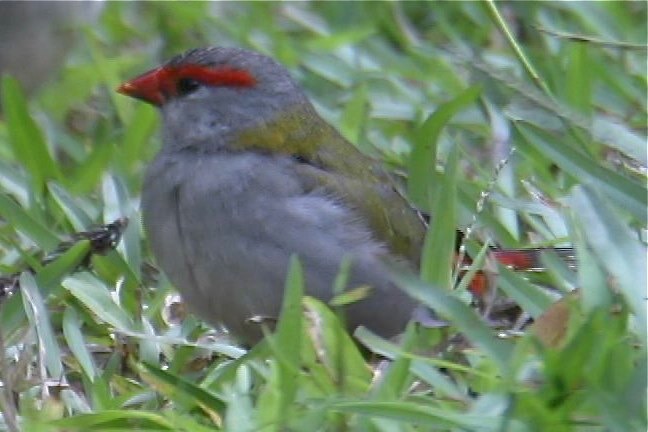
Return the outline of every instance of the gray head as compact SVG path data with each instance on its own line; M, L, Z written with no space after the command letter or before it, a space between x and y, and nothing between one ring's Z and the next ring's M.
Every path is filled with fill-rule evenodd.
M157 106L162 110L164 122L164 139L166 148L196 147L204 151L219 151L242 131L264 126L278 119L282 114L301 109L312 110L311 106L303 92L283 67L271 58L255 52L236 48L212 47L190 50L173 58L163 65L122 84L118 92L140 99Z

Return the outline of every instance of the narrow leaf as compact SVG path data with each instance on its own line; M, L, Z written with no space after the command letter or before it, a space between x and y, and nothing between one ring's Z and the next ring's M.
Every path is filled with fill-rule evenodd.
M20 275L20 284L23 295L24 309L31 324L37 333L39 344L39 351L42 356L50 376L57 378L63 376L63 367L61 361L61 352L55 335L50 322L50 316L36 281L31 273L25 272Z
M545 139L531 130L531 128L516 121L515 126L527 143L534 146L552 160L564 170L584 183L588 183L604 193L611 199L630 212L639 220L645 221L648 193L646 187L639 182L626 177L600 164L583 153L576 150L569 145L564 144L561 139Z
M452 117L475 101L481 92L481 87L474 86L457 95L454 99L439 106L425 121L418 130L412 150L410 154L408 174L408 196L419 208L427 209L430 197L435 197L435 190L438 186L436 174L436 164L438 140L442 130Z
M81 367L83 371L90 381L93 381L97 374L93 358L88 350L85 339L81 330L82 324L77 312L74 308L68 306L63 315L63 332L68 346Z
M278 369L281 392L278 416L279 421L285 421L289 408L293 405L296 394L297 394L301 347L303 328L302 300L304 288L304 277L302 268L296 256L292 256L290 262L285 287L285 291L281 314L277 325L276 336L270 340L271 348L277 350Z
M646 248L627 225L623 223L619 216L603 198L593 189L579 186L574 189L570 202L582 222L582 226L586 233L586 240L609 275L614 278L615 284L621 291L640 323L640 327L645 331L646 316L645 297L645 291L648 284L647 277Z
M18 82L15 78L8 76L2 77L1 99L3 112L6 119L7 128L10 139L9 140L16 159L24 165L31 175L33 184L36 191L44 191L45 183L48 179L58 179L60 175L57 165L51 156L42 133L39 127L29 113L26 100Z
M58 237L47 227L31 216L26 210L21 207L12 199L6 195L0 193L0 214L12 227L28 237L38 246L47 251L53 250L58 245L59 241Z
M451 279L455 246L457 210L457 190L456 183L458 160L458 151L456 147L451 151L446 164L446 169L437 186L442 192L435 195L435 200L430 211L434 216L425 238L421 263L421 279L431 284L442 287L451 288Z
M446 290L429 285L413 277L400 274L394 275L394 282L412 297L432 309L444 318L453 323L472 343L486 353L498 366L502 374L506 375L510 372L509 365L509 360L511 353L511 347L501 340L496 339L493 335L491 330L474 311Z
M82 273L69 277L63 281L63 286L92 312L97 315L100 319L108 323L119 330L130 331L134 331L134 325L131 319L113 300L108 290L102 282L92 276L88 273Z

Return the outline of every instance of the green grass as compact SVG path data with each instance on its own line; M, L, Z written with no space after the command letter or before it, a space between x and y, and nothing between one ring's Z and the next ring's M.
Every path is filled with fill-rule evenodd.
M92 430L361 431L646 431L646 129L646 5L642 2L485 2L319 3L107 3L97 25L81 29L62 70L28 100L15 79L4 77L1 86L0 159L0 273L15 276L21 289L0 303L0 409L4 417L0 430L53 431ZM155 268L139 222L138 199L143 169L160 144L156 110L115 93L117 84L190 47L215 44L248 47L271 55L287 66L311 96L321 114L364 151L382 158L395 172L409 174L407 190L413 202L436 215L427 235L421 279L403 275L401 287L436 310L451 326L421 333L410 327L398 344L383 340L361 328L355 335L364 352L343 329L335 308L304 298L300 266L295 262L287 279L284 311L275 333L245 352L172 303L173 288ZM573 244L577 251L578 271L549 258L550 273L542 280L564 293L579 287L581 294L565 306L572 313L559 346L546 347L531 333L502 339L468 306L466 289L449 290L454 229L472 227L468 250L475 257L484 241L509 247ZM131 219L117 247L83 265L92 244L85 239L44 265L41 260L70 235L124 217ZM532 317L541 316L554 302L539 285L501 268L500 289ZM392 360L377 367L378 356L367 357L367 351Z

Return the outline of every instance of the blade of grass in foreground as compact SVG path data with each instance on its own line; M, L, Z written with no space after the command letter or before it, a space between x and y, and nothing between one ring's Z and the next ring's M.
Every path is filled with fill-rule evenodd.
M55 260L44 267L36 274L36 282L41 291L40 294L43 298L47 298L51 294L56 292L62 278L73 272L86 257L90 249L90 242L84 239L73 246ZM9 298L4 300L0 306L0 327L4 333L4 337L10 341L25 322L25 311L22 298L22 294L19 289L16 294Z
M161 369L157 366L151 365L144 363L140 363L139 368L140 373L147 377L147 380L157 387L159 391L166 394L171 399L179 398L181 399L185 398L192 403L198 403L205 411L210 412L222 413L225 409L225 405L223 401L213 394L205 389L183 378L170 373Z
M300 372L303 325L302 300L304 287L304 278L302 268L296 256L291 257L285 288L285 293L281 313L276 332L274 336L267 336L269 345L276 358L279 377L279 385L281 389L276 421L282 422L286 420L288 411L293 404L298 388L298 377Z
M608 274L614 278L615 284L621 292L640 323L639 328L643 330L643 337L646 337L646 313L645 290L648 283L646 279L646 250L627 225L623 224L621 220L608 203L596 192L592 189L587 187L576 187L570 200L573 207L582 222L583 228L587 234L586 241L600 261Z
M43 357L44 362L51 377L61 377L63 373L63 366L61 362L61 352L50 321L50 315L38 285L33 275L28 272L23 272L20 277L20 283L24 307L26 314L31 325L36 331L38 337L39 351Z
M34 189L37 193L44 191L45 183L48 179L57 179L61 178L58 166L50 154L41 130L29 113L26 100L18 82L15 78L6 75L3 79L0 93L2 106L13 151L16 158L30 173Z
M645 186L606 167L599 162L574 149L570 146L550 137L543 137L540 130L532 131L530 127L515 121L515 126L526 142L533 146L553 161L564 170L576 178L582 183L588 183L605 193L607 197L614 201L623 208L630 212L639 220L645 221L648 191Z
M503 377L507 376L510 371L509 364L512 348L509 344L502 340L498 340L493 334L491 330L472 309L446 290L426 284L414 277L397 273L393 279L402 289L415 299L429 307L456 326L466 337L469 341L484 352L498 367Z
M427 204L436 200L438 181L438 174L436 174L436 164L438 140L442 130L452 117L475 101L481 92L481 88L473 85L461 93L452 100L439 106L418 129L414 145L409 157L408 176L408 196L419 208L427 210Z
M457 206L457 182L458 150L455 146L451 151L446 164L444 174L440 177L437 185L444 193L435 194L430 213L434 215L426 234L421 259L421 279L433 285L451 289L452 279L453 260L455 249Z

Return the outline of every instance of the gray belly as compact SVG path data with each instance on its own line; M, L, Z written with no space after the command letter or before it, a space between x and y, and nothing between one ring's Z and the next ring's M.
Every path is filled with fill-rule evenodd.
M255 342L261 335L258 324L249 323L248 319L256 316L277 317L281 306L285 276L291 255L296 254L300 259L305 271L307 294L325 300L331 299L333 283L343 257L352 258L351 286L369 285L374 289L371 296L348 308L348 323L351 328L364 325L384 336L392 336L403 329L415 306L413 301L389 282L389 274L383 263L389 257L382 245L372 239L371 233L351 211L329 197L306 193L286 161L255 155L188 156L180 161L162 154L152 164L147 173L142 200L143 222L154 254L160 266L191 308L201 317L212 324L223 324L235 335L247 342Z

